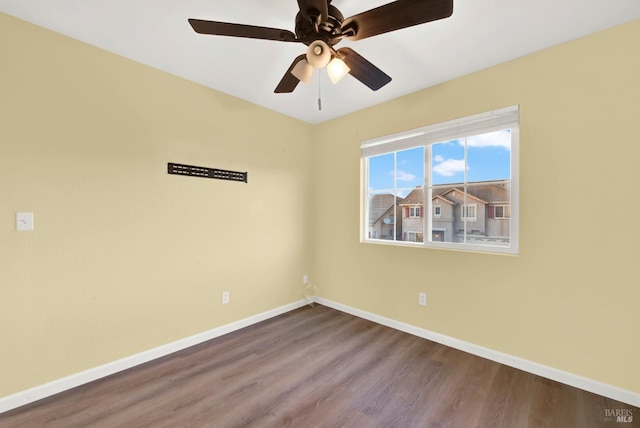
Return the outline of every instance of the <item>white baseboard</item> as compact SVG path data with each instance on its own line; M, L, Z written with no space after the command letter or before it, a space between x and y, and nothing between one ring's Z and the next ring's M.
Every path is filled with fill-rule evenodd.
M633 406L640 407L640 394L629 391L570 373L480 346L414 326L325 299L321 298L314 298L317 303L376 323L420 337L457 349L512 367L546 378L622 402Z
M302 300L189 337L82 372L8 396L0 398L0 413L8 411L70 389L105 377L218 337L304 306L306 302ZM322 298L315 298L316 303L383 325L457 349L512 367L600 395L640 408L640 394L629 391L513 356L414 326Z
M307 303L303 300L296 302L244 319L149 350L69 376L8 396L0 398L0 413L2 413L76 387L142 364L215 338L274 317L301 307Z

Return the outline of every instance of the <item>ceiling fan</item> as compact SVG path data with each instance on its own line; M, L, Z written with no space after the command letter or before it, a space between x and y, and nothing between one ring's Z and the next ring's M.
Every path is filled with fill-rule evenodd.
M352 49L347 47L333 49L342 39L359 40L385 33L449 17L453 12L453 0L398 0L344 19L340 11L331 4L331 0L297 0L299 9L295 19L295 34L287 30L241 24L193 19L188 20L194 31L201 34L216 35L302 43L308 46L306 54L297 56L275 89L274 93L291 93L301 80L308 84L314 69L327 67L329 76L334 84L348 73L374 91L379 89L391 81L390 77Z

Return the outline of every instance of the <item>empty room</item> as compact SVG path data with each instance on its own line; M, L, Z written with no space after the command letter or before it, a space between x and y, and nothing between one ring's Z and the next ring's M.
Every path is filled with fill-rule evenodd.
M412 0L143 1L0 0L0 427L559 427L640 427L640 250L640 229L634 226L640 203L636 187L640 180L640 1Z

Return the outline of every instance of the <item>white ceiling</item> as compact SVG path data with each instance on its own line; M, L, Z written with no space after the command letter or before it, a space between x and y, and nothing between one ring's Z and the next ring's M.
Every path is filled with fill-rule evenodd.
M300 84L292 94L275 94L273 90L295 57L306 51L303 44L195 34L187 21L188 17L294 30L294 19L298 9L297 0L0 0L0 11L148 65L310 123L317 123L344 115L541 49L640 18L640 0L455 0L453 17L353 42L344 41L336 47L350 46L393 78L392 82L375 93L349 75L334 87L324 73L317 73L309 85ZM390 0L333 0L333 4L347 17L384 4ZM322 111L318 110L319 85L322 96ZM629 40L629 47L637 46L638 41Z

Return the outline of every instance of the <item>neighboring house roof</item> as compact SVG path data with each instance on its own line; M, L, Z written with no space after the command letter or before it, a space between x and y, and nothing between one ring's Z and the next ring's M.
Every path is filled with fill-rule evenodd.
M501 181L488 181L479 183L471 183L467 188L466 196L482 204L510 204L509 185ZM384 216L393 214L394 195L390 194L376 194L371 197L369 205L369 212L370 224L374 224L381 220ZM432 200L438 200L451 205L455 205L457 203L455 199L459 200L463 199L465 194L462 183L452 183L444 185L437 185L432 188ZM424 189L420 186L416 186L405 198L397 197L397 206L420 205L424 205ZM450 194L455 191L460 193L461 197L453 198Z
M422 187L417 187L411 191L404 199L400 205L420 205L424 204L424 192Z
M378 222L390 209L392 209L396 198L391 194L375 194L370 198L369 207L369 216L370 224L374 224ZM398 201L402 201L404 199L397 197Z
M500 203L509 203L510 199L510 190L505 183L496 183L494 184L488 184L477 186L472 186L468 188L469 193L470 193L477 197L495 204Z
M471 198L483 204L507 202L509 201L508 189L501 187L501 185L485 184L475 184L468 187L466 193L467 197ZM447 198L446 196L457 190L463 196L455 199L461 199L465 194L464 190L457 184L451 185L434 187L432 190L433 195L432 200L437 199L452 205L456 203L451 197ZM415 187L398 205L402 206L417 205L424 205L424 189L421 187ZM393 195L387 195L390 197Z
M448 204L452 205L456 204L452 201L447 199L440 195L437 195L432 198L432 201L438 199L436 200L442 201Z
M504 203L509 203L510 199L510 184L500 180L491 181L469 183L467 190L467 195L472 196L483 201L485 203L491 203L495 204ZM432 195L438 195L443 196L455 189L462 192L464 188L464 183L449 183L451 184L435 185L432 189Z
M467 196L467 198L471 198L483 204L488 204L489 202L473 195L469 189L470 188L466 188L469 190L465 193L462 189L457 188L453 188L448 191L442 194L444 196L449 194L453 192L458 192L462 194ZM456 199L464 199L462 198L457 198L456 196Z

